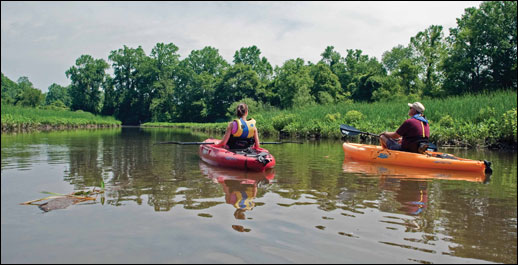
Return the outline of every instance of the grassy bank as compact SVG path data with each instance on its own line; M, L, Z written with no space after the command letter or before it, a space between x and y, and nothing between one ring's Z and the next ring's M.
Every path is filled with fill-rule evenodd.
M431 128L431 140L440 145L449 145L473 147L477 146L498 147L515 147L517 142L517 91L500 91L492 93L451 97L442 99L430 99L421 101L426 107L425 115L429 119ZM289 110L257 111L250 109L249 117L257 120L258 127L261 135L275 136L281 134L296 138L333 138L338 139L342 137L339 131L339 124L350 124L360 130L373 133L379 133L385 131L395 131L404 120L408 118L408 106L406 101L399 102L353 103L341 103L330 105L317 105ZM142 126L155 127L189 128L196 131L215 132L224 133L227 123L147 123Z
M112 117L94 115L90 113L81 111L54 110L30 108L10 105L2 104L1 109L1 114L2 132L10 132L32 130L68 129L69 128L88 128L109 127L120 126L121 122Z

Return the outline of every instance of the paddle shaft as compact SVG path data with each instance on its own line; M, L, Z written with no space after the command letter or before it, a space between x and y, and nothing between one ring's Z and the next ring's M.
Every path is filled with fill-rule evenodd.
M197 145L212 144L216 144L213 142L185 142L172 141L168 142L159 142L154 144L171 144L188 145ZM286 142L260 142L260 144L276 144L293 143L297 143L302 144L302 142L294 142L288 141Z

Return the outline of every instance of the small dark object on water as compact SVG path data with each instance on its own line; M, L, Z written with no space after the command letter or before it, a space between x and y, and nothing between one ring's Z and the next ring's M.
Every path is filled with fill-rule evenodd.
M48 212L52 210L61 209L67 208L69 206L85 200L83 200L78 198L67 196L68 197L63 197L52 199L45 203L38 205L38 208L45 212Z

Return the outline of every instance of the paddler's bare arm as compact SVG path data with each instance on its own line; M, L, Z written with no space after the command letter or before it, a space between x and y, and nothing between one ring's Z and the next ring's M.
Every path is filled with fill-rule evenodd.
M395 132L384 132L380 134L380 136L384 135L385 136L388 138L397 139L399 139L401 136Z
M233 127L232 122L230 122L227 127L225 134L222 140L214 146L220 147L224 147L227 143L230 137L232 128Z
M255 148L260 148L260 143L258 133L257 127L254 126L255 134L254 132Z

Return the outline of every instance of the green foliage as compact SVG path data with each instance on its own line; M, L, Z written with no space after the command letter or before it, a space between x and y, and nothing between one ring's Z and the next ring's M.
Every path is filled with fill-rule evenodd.
M348 124L355 126L364 118L364 115L360 112L356 110L351 110L347 112L344 117L344 121Z
M457 20L457 27L450 29L450 35L447 39L450 48L443 64L443 70L445 74L445 90L451 94L456 94L489 90L512 88L516 89L517 81L516 63L517 59L516 49L517 45L517 1L486 1L481 4L479 8L467 8L461 18Z
M1 74L1 96L2 104L15 104L16 102L17 96L20 92L21 94L21 89L18 85L18 84L11 80L6 76L2 73Z
M271 79L273 73L273 69L271 65L265 57L260 58L261 51L257 48L258 47L254 45L250 47L242 48L238 51L235 51L233 63L238 64L250 65L252 70L256 72L259 78L262 82L266 82Z
M336 122L341 120L341 114L338 112L334 113L329 113L325 115L324 120L324 121L332 123Z
M274 69L255 44L235 51L232 65L225 61L216 48L208 46L191 52L185 59L180 60L179 49L174 43L157 43L148 56L141 47L131 49L125 45L120 49L111 51L108 57L115 76L106 75L105 71L109 66L101 59L96 60L88 55L82 55L66 73L72 83L65 88L53 83L45 99L45 105L61 108L59 101L73 110L81 109L89 112L115 116L125 124L141 124L149 121L162 122L210 122L228 119L229 111L236 102L249 99L262 108L277 113L279 109L305 113L305 109L318 109L318 105L325 106L336 104L352 105L361 102L378 102L382 104L393 102L438 99L454 95L471 97L470 93L492 92L497 90L516 89L517 85L516 1L482 2L479 7L467 8L445 40L442 25L431 25L409 38L409 45L399 45L384 53L381 62L365 54L359 49L346 49L343 56L332 46L326 46L318 63L306 62L300 58L287 60ZM2 74L2 103L35 106L41 105L41 96L26 77L21 77L16 84ZM496 118L492 110L473 110L470 102L465 102L473 113L467 114L458 111L450 106L444 106L458 123L470 121L480 125L480 131L492 130L495 125L488 117ZM286 125L294 132L306 129L324 134L328 128L312 129L295 123ZM314 120L322 119L328 113L321 113ZM443 116L435 118L438 122Z
M292 59L287 61L281 68L276 68L276 77L274 81L277 88L280 99L280 104L282 108L290 108L296 106L300 107L314 103L314 98L310 93L310 88L313 86L314 82L311 77L309 67L304 65L304 61L299 58L295 60Z
M245 103L248 107L248 117L254 117L257 121L257 117L256 116L255 118L255 114L260 112L263 111L263 104L260 102L255 101L254 99L248 98L244 98L241 100L237 101L233 103L227 108L226 117L230 119L232 119L236 118L236 114L237 106L242 103Z
M2 103L1 110L2 130L9 130L35 128L41 125L60 126L65 126L69 127L89 125L117 126L121 124L121 122L116 120L112 117L106 116L98 116L91 113L80 110L76 111L71 111L63 109L53 109L51 106L50 109L41 109L3 104Z
M517 143L517 110L518 109L514 108L510 110L509 110L502 115L501 129L501 137L506 141L510 143Z
M109 68L109 65L102 59L95 59L89 55L81 55L76 61L75 66L70 67L66 72L66 76L71 79L72 82L69 89L69 93L71 100L71 110L84 110L96 114L100 113L102 106L102 94L101 87L106 77L105 70Z
M272 118L272 124L274 129L278 131L283 131L284 128L294 122L296 118L295 114L282 114Z
M443 127L449 128L453 127L454 123L454 120L450 115L446 114L439 120L438 124Z
M479 123L490 119L491 118L496 117L496 112L494 108L494 107L487 106L485 107L480 109L476 118L475 117L475 122Z
M430 122L431 135L430 140L438 145L449 144L464 146L491 145L502 143L516 144L516 119L517 97L516 91L509 90L483 94L457 96L440 99L425 99L421 101L426 107L425 115ZM258 122L258 128L261 135L277 135L281 132L292 137L305 137L340 138L339 124L346 123L364 131L375 133L386 131L395 131L407 118L408 108L406 100L393 102L358 103L342 102L326 105L314 105L303 108L296 108L284 110L277 110L269 108L259 113L254 112L254 116ZM228 123L178 123L154 125L187 128L191 128L208 132L215 132L214 127L222 127L218 132L223 134ZM476 122L481 105L493 108L496 115L482 122Z
M53 105L54 102L59 101L58 105L62 104L66 107L72 106L71 105L71 98L69 94L68 87L64 87L59 85L55 83L53 83L50 87L49 85L48 91L45 98L45 104L48 105Z

